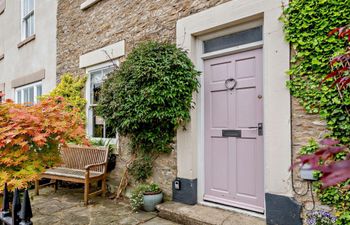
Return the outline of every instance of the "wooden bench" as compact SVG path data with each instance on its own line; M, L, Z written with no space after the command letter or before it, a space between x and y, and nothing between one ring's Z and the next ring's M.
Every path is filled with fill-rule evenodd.
M39 189L42 187L54 184L55 190L56 191L58 187L57 182L59 180L85 184L84 185L84 204L87 205L89 197L96 195L102 194L104 196L106 192L107 158L108 160L108 149L104 148L91 147L71 146L66 147L62 147L60 150L62 161L62 165L47 170L41 174L39 179L43 178L51 179L50 183L42 185L39 185L39 180L35 181L35 191L36 195L39 195ZM95 192L90 193L90 183L98 181L102 181L102 189Z

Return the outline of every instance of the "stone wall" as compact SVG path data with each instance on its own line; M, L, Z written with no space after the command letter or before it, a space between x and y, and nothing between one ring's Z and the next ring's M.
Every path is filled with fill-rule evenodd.
M308 141L312 138L317 141L321 140L327 132L325 122L321 120L318 114L310 114L306 113L305 109L299 104L297 99L292 98L292 144L293 158L296 158L301 147L307 145ZM328 211L330 209L326 206L322 206L316 196L315 198L315 203L313 201L310 190L308 192L308 183L300 178L298 168L293 173L293 182L294 190L298 193L293 193L296 200L304 205L304 209L302 215L304 218L307 211L313 209L314 205L315 204L315 209L324 209ZM316 195L314 192L314 197Z
M86 53L122 40L126 40L126 50L127 54L138 42L149 40L169 41L175 43L176 22L178 19L228 1L229 0L184 0L180 1L176 0L158 0L154 1L146 0L103 0L84 11L80 10L80 4L85 0L59 0L57 23L58 28L57 35L58 40L57 45L57 71L58 77L66 72L70 72L74 74L85 74L84 70L79 69L79 56Z
M85 0L59 0L57 21L58 25L57 38L57 81L63 73L68 72L77 75L85 74L85 70L79 68L79 57L86 53L125 39L126 45L126 54L128 54L137 43L147 40L151 40L166 41L175 43L176 39L176 21L181 18L228 1L229 0L153 0L103 0L84 11L80 9L80 4ZM151 179L160 184L167 196L171 197L171 183L175 178L177 173L176 168L176 151L167 156L163 155L156 160L154 170L154 174ZM110 190L114 191L116 186L119 184L121 175L125 171L125 166L130 159L130 151L127 138L121 138L120 146L118 150L119 155L117 163L117 169L113 171L109 178Z

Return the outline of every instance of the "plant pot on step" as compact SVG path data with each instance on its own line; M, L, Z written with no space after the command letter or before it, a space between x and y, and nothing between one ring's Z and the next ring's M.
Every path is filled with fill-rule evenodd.
M163 194L160 190L160 192L144 192L143 197L143 207L145 211L150 212L155 211L156 209L156 205L160 204L162 202L163 198Z

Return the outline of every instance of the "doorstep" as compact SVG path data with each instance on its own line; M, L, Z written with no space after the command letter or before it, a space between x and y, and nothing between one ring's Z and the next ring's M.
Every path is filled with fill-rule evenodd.
M185 225L266 225L266 221L264 219L251 216L239 213L216 208L200 205L186 205L181 203L173 202L165 202L157 206L159 213L158 215L162 218L176 222Z

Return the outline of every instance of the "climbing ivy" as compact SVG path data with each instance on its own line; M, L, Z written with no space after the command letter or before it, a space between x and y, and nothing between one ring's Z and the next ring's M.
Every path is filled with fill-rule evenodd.
M138 180L143 180L150 176L152 169L151 164L153 159L160 153L167 153L171 151L177 129L186 123L190 118L190 110L193 106L192 97L193 92L197 91L199 84L197 78L199 74L195 69L193 64L184 51L171 44L150 41L139 45L131 52L118 70L108 76L102 88L100 100L97 109L98 113L105 119L107 124L116 128L121 135L130 137L133 151L138 154L131 168L131 172Z
M349 24L350 6L349 8L350 0L292 0L284 10L282 18L287 41L291 44L293 51L291 62L291 67L288 73L291 79L287 84L293 96L296 97L308 113L318 113L327 123L327 127L331 136L339 140L344 144L350 144L350 115L349 111L350 99L350 94L349 89L345 90L340 93L336 86L332 86L333 81L321 82L325 76L331 72L329 62L331 58L338 55L343 52L347 43L346 39L339 39L335 35L331 36L327 35L331 30L338 27L342 27ZM350 224L349 206L350 194L349 190L345 187L349 184L346 182L337 186L321 189L321 183L315 184L317 194L322 203L334 206L336 208L338 217L337 224ZM318 149L315 142L311 141L308 146L301 149L301 154L308 154ZM339 154L334 160L341 159L345 155Z
M344 51L346 40L337 38L336 36L327 36L328 32L337 27L341 27L349 23L350 7L349 8L350 0L345 0L341 1L337 0L294 0L289 3L288 7L284 9L284 13L282 19L287 41L291 43L294 53L291 61L292 65L288 73L292 79L287 84L290 89L292 95L297 98L299 101L309 113L319 113L321 117L327 121L327 128L331 131L331 135L345 143L350 143L350 116L346 109L350 104L350 91L343 91L343 98L340 97L336 87L331 87L332 81L326 82L320 85L322 80L330 71L329 61L332 56L338 55L338 53Z

